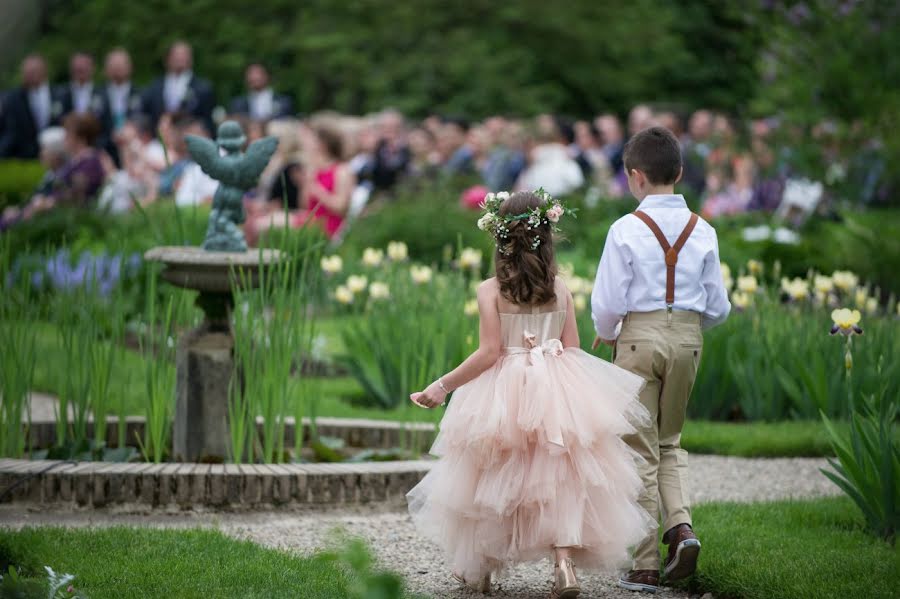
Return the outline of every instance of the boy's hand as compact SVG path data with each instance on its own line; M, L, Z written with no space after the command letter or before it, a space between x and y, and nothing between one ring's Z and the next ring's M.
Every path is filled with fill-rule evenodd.
M615 340L603 339L601 337L597 336L594 341L592 345L592 350L595 350L602 344L612 347L616 346L615 345Z

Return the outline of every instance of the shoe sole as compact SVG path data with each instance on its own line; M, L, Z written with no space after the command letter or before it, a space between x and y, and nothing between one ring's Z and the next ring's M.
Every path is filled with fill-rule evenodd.
M619 587L630 591L655 594L658 590L658 586L649 585L640 583L635 583L629 582L623 579L619 579L618 584Z
M665 578L669 581L677 581L691 576L696 570L699 555L701 547L699 540L693 539L689 539L682 542L677 546L675 556L671 563L665 567Z

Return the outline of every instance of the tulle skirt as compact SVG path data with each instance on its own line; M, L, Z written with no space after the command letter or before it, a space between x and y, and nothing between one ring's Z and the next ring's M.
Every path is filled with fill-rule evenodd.
M430 453L441 458L419 484L407 494L410 515L419 531L446 551L451 569L471 580L512 563L529 561L549 556L553 547L572 547L576 566L611 572L629 563L629 549L656 526L637 502L642 484L635 465L640 458L620 439L650 419L638 398L644 379L577 349L548 351L538 348L505 354L496 365L454 393Z

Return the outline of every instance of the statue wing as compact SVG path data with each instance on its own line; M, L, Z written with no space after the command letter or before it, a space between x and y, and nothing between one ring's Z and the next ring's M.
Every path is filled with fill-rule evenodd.
M257 184L258 178L270 160L278 145L278 137L269 136L258 140L250 144L240 162L239 167L241 180L248 188L253 187Z
M229 179L231 174L231 168L225 161L221 160L218 147L216 143L209 139L192 135L186 135L185 139L188 150L195 162L200 166L204 173L217 180L221 181Z

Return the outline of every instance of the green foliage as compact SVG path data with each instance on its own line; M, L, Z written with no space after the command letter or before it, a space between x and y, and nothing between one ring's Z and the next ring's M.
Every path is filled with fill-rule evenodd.
M40 182L45 172L45 168L38 161L14 160L0 160L0 212L7 206L23 204L29 200Z
M900 91L894 83L900 76L900 63L897 59L897 49L900 42L900 14L892 2L833 2L829 0L815 0L801 3L769 3L773 7L759 12L759 24L766 33L765 46L758 59L765 84L758 87L753 109L760 114L782 114L788 123L806 129L826 119L835 119L854 126L838 132L843 140L880 139L885 145L886 173L896 182L900 173L897 166L900 155L900 141L884 132L895 130L900 122ZM855 144L846 149L856 153L860 147ZM822 148L810 148L819 153Z
M703 545L698 571L687 585L693 593L711 593L717 597L739 597L743 599L891 599L896 597L898 557L897 550L867 534L850 500L842 497L807 501L785 501L748 504L724 503L697 505L692 512L696 531Z
M771 421L791 418L814 419L821 411L833 417L848 418L851 412L844 387L843 350L840 344L828 343L827 335L831 324L828 309L796 305L783 305L773 296L761 293L755 297L753 305L744 311L736 310L725 323L705 333L703 356L688 412L691 417L718 420L746 419ZM866 341L855 346L854 393L867 395L877 391L886 383L888 394L900 395L900 377L896 375L900 357L900 340L895 333L897 323L889 316L871 316L866 318Z
M148 528L107 527L80 530L48 527L30 528L15 531L5 530L0 537L0 557L15 564L21 576L44 576L43 564L50 564L60 571L77 573L76 588L92 599L144 599L151 596L184 599L200 597L239 597L247 599L268 599L274 597L290 597L300 599L345 599L352 576L333 563L261 547L253 542L236 540L214 530L168 530Z
M824 474L846 493L863 513L868 528L875 534L893 544L900 524L900 439L897 434L898 407L895 395L882 397L878 403L867 401L851 416L849 434L837 430L828 418L823 415L837 460L828 460L833 471L823 470Z
M388 285L391 297L383 299L371 296L366 301L364 318L351 321L342 334L347 354L340 360L361 384L370 400L387 409L408 401L409 394L423 389L434 380L460 363L477 345L477 328L474 319L464 316L464 305L471 296L468 277L458 272L436 274L432 281L418 285L414 283L407 268L400 265L387 267L371 277Z
M344 539L340 548L322 554L317 558L325 564L334 563L339 564L353 574L347 590L347 599L400 599L404 596L403 589L404 585L401 577L391 572L375 570L373 556L362 539Z
M142 83L159 74L165 49L174 39L185 38L196 44L197 72L213 79L220 102L243 91L242 70L250 60L261 60L271 66L278 86L296 95L303 113L325 108L360 114L390 106L421 116L433 111L481 116L492 113L534 114L546 111L588 115L599 109L624 111L637 102L660 97L660 86L665 86L667 101L732 108L748 103L756 83L753 44L758 34L739 7L694 1L683 9L662 0L638 0L620 5L584 0L568 3L565 10L538 0L502 5L476 0L459 3L428 0L412 3L386 3L373 0L336 5L328 0L310 0L299 10L291 0L270 0L249 11L240 0L157 0L125 4L111 0L91 0L74 3L58 3L48 12L37 48L46 52L57 76L62 77L71 48L81 48L99 55L120 44L135 52L136 79ZM639 39L653 39L653 44L634 43Z

